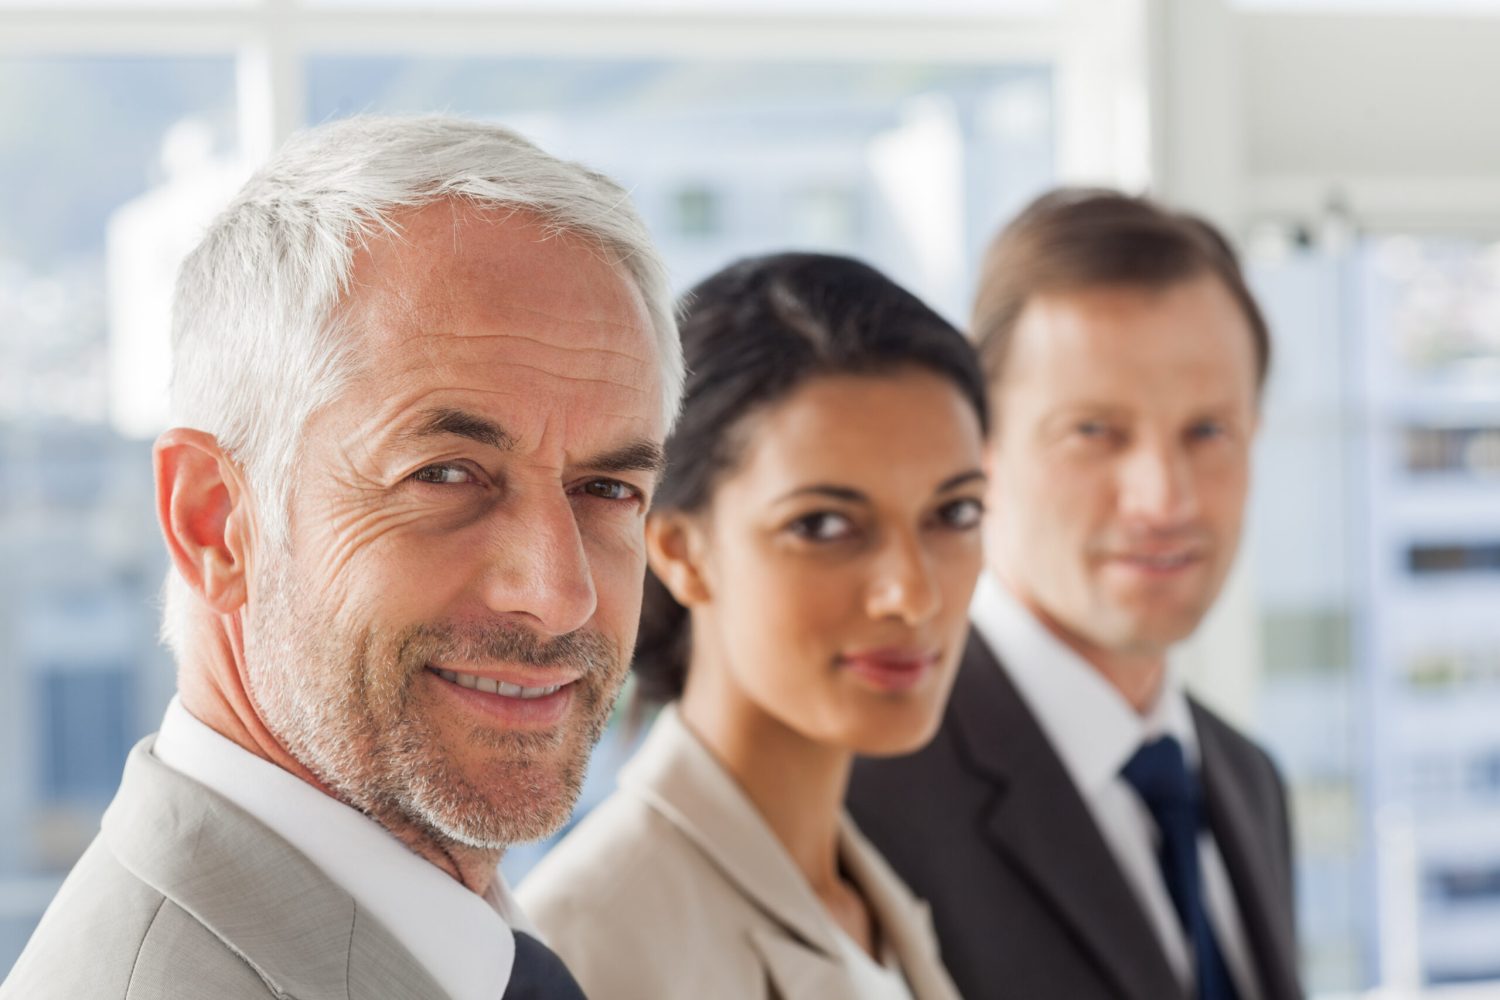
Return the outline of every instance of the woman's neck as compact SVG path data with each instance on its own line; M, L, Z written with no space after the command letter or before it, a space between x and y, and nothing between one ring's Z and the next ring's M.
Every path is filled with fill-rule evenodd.
M694 682L712 676L705 671L690 672L691 679L678 707L684 722L709 749L740 786L814 890L821 896L843 885L838 862L838 831L853 755L851 751L814 742L741 696L713 689L721 685Z

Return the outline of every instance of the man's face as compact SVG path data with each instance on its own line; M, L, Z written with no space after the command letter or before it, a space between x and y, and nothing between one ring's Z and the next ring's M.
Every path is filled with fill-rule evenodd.
M660 363L644 303L623 269L577 239L546 234L526 213L484 216L448 202L405 215L400 238L380 238L358 253L345 318L359 373L351 386L307 423L297 464L288 552L262 552L252 567L245 639L251 694L271 733L340 797L392 827L488 849L545 835L566 820L626 669L635 636L644 567L643 527L665 433Z
M1251 444L1257 421L1257 378L1252 332L1233 298L1217 279L1205 276L1157 289L1103 287L1035 297L1022 311L996 398L998 425L993 442L987 556L990 565L1031 609L1075 648L1109 654L1157 656L1192 632L1213 602L1234 559L1248 486Z

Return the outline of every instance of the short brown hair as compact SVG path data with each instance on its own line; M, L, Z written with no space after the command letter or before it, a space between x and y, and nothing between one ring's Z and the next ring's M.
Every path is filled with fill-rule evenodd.
M1257 386L1263 386L1269 369L1271 348L1268 326L1245 281L1232 246L1214 226L1197 216L1172 210L1150 200L1105 189L1060 187L1037 198L1000 232L990 246L982 263L971 329L990 386L999 384L1014 329L1027 303L1036 295L1110 285L1158 289L1207 274L1220 279L1241 308L1253 334L1257 365Z

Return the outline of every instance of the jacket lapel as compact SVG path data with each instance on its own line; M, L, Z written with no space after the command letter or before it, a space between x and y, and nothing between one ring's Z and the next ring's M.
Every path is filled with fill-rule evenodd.
M951 703L951 712L968 768L993 787L994 797L982 830L1000 854L1056 916L1122 996L1144 1000L1163 1000L1183 994L1141 907L1074 784L1040 726L1009 679L977 634L972 631Z
M685 726L673 706L662 709L640 751L620 773L620 787L639 797L686 835L736 889L782 929L782 933L757 932L751 936L783 994L826 997L830 1000L856 1000L833 929L800 871L737 784Z
M1238 779L1218 721L1206 713L1196 702L1190 702L1200 746L1206 803L1210 827L1229 874L1252 955L1252 961L1267 1000L1294 1000L1303 996L1297 978L1297 955L1290 902L1275 890L1286 881L1268 861L1269 839L1282 836L1252 799L1247 782Z
M128 758L119 792L103 818L102 831L107 845L125 868L197 919L253 968L275 993L305 1000L355 1000L393 995L435 997L443 993L403 947L377 922L358 911L352 898L285 841L227 800L159 762L149 752L152 736L135 746Z
M916 899L875 849L858 831L846 815L841 828L840 853L844 865L870 907L882 939L894 952L915 1000L959 1000L958 993L942 964L937 948L937 940L928 905Z

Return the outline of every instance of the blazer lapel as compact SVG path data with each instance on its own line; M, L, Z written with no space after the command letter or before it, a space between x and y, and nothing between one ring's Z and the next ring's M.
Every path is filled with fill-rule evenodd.
M950 706L968 768L993 786L994 798L983 830L994 846L1077 939L1122 996L1145 1000L1163 1000L1184 995L1146 916L1064 766L1022 698L976 632L972 632Z
M620 774L620 787L638 796L686 835L742 895L783 928L783 934L755 934L756 947L786 994L855 999L832 926L800 871L737 784L683 724L673 705L660 712L643 746ZM803 992L801 984L817 983L819 988ZM795 994L789 983L800 984Z
M842 822L840 849L842 861L870 907L883 939L894 951L915 1000L959 1000L958 992L943 966L937 948L937 940L928 905L916 898L874 848L858 831L847 815Z
M774 987L771 996L778 998L817 998L831 1000L861 1000L855 995L849 975L841 960L832 959L795 938L759 926L750 932L751 940L766 969L767 975Z
M1250 947L1257 976L1268 1000L1294 1000L1303 996L1297 979L1297 953L1289 902L1274 888L1284 883L1267 858L1267 838L1280 836L1251 798L1248 785L1237 776L1217 720L1207 715L1196 702L1190 702L1200 746L1207 812L1213 836L1227 868Z
M436 997L443 993L403 947L378 923L358 912L353 899L285 841L227 800L157 761L149 752L150 737L135 746L128 758L119 792L103 818L102 829L106 843L125 868L196 918L255 969L274 991L303 1000L354 1000L394 995Z

